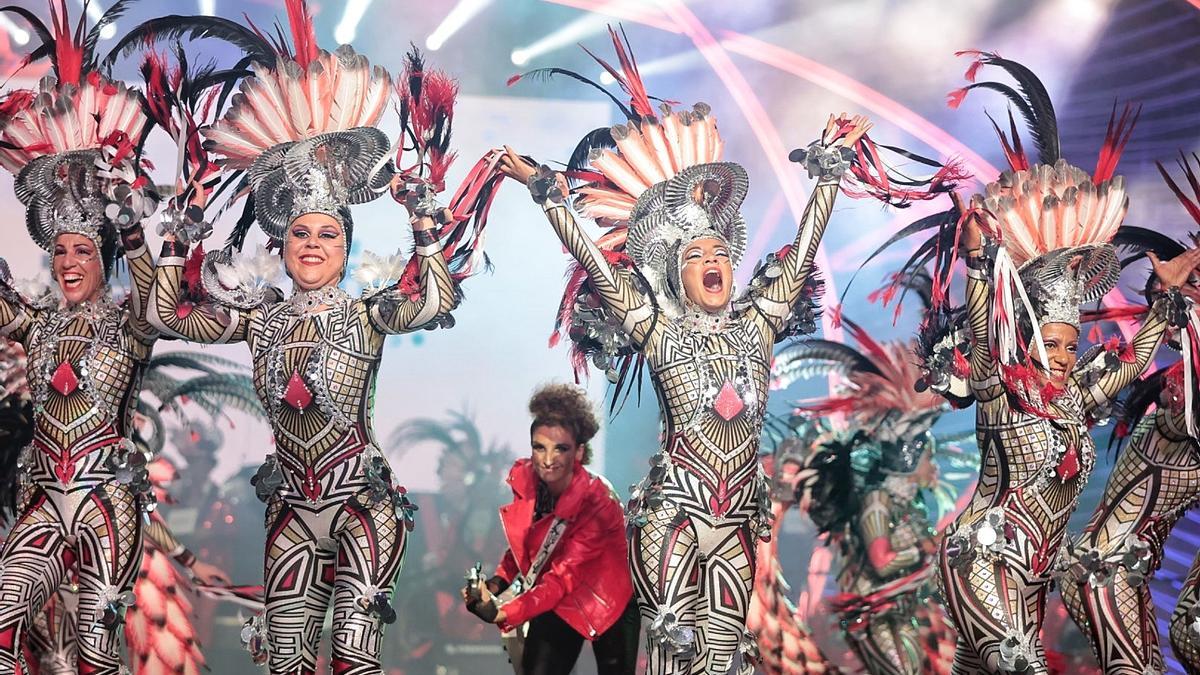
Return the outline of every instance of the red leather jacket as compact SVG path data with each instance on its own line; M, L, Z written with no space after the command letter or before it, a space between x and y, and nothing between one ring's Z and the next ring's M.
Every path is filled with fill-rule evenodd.
M503 606L507 621L510 626L517 626L547 611L553 611L586 639L593 640L613 625L625 610L632 596L632 582L629 569L623 510L606 482L577 463L571 482L557 501L553 516L569 521L564 534L537 578L534 586ZM500 562L495 574L511 583L518 573L527 572L532 559L537 553L554 518L546 515L534 523L537 478L530 459L521 459L514 464L507 479L513 490L514 501L499 510L509 547Z

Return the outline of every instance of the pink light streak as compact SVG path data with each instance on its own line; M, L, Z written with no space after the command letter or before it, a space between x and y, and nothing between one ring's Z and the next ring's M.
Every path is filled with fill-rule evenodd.
M864 84L836 70L791 51L746 35L722 30L723 39L721 44L730 51L762 63L769 65L806 80L861 106L885 119L947 157L960 157L979 182L986 183L999 175L1000 171L947 132L907 107Z

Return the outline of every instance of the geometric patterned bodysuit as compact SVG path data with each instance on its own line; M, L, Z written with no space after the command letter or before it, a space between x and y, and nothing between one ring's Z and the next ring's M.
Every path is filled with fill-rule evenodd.
M265 560L266 622L270 672L307 675L315 672L319 639L328 607L333 603L332 670L340 674L380 673L382 629L404 554L410 508L404 495L391 485L391 474L374 438L372 424L375 382L386 335L416 331L448 313L457 302L457 291L438 243L418 247L420 287L416 300L389 290L361 299L343 298L322 311L308 312L287 301L266 304L244 312L227 307L228 320L220 320L206 307L178 307L185 246L166 242L150 300L150 318L164 333L203 343L246 342L251 352L255 388L271 420L276 450L259 472L257 489L267 502Z
M1061 595L1080 630L1087 636L1105 674L1137 675L1165 672L1153 604L1147 579L1159 568L1165 540L1182 513L1200 497L1200 452L1188 436L1182 406L1177 410L1161 405L1152 416L1143 418L1109 476L1102 500L1078 540L1061 564L1066 570L1060 582Z
M971 334L971 385L976 400L977 440L981 457L980 477L971 501L949 530L939 550L939 576L948 612L958 631L954 673L1015 672L1047 673L1040 631L1050 575L1065 534L1066 525L1095 462L1095 448L1084 421L1087 414L1107 404L1143 371L1156 351L1167 328L1164 301L1156 302L1131 344L1135 356L1088 387L1073 373L1064 391L1047 405L1050 418L1026 412L1002 381L999 366L991 351L989 286L983 271L967 268L967 317Z
M13 672L23 659L22 644L36 616L66 580L69 569L77 565L79 583L77 624L80 672L115 675L122 669L119 645L121 596L132 589L142 554L142 502L129 486L118 481L109 461L124 452L142 375L158 333L146 322L144 309L155 266L144 242L140 227L123 234L132 291L125 307L114 305L106 288L100 301L64 308L39 308L28 305L6 285L0 282L0 336L21 343L29 356L28 380L34 396L34 437L21 458L22 485L18 507L19 516L0 553L0 672Z
M688 323L687 317L673 320L660 314L651 297L639 290L630 272L612 267L565 207L548 202L544 212L569 253L581 264L601 301L646 360L662 414L663 445L652 461L652 470L635 492L629 523L630 563L639 605L648 636L649 673L750 673L753 667L742 655L748 645L745 626L754 577L754 553L758 533L769 526L769 500L757 459L774 344L802 292L838 190L837 178L819 182L807 207L794 246L779 261L782 269L749 307L733 312L715 324Z
M839 590L848 597L857 600L851 611L842 613L841 618L850 645L868 672L874 675L917 675L929 671L930 666L923 647L915 616L922 589L928 587L931 556L926 553L931 540L927 512L917 495L918 488L911 477L902 474L890 476L864 497L844 567L838 578ZM869 552L877 547L880 540L887 542L887 550L895 554L889 559L877 559ZM891 585L895 586L894 591L880 592Z

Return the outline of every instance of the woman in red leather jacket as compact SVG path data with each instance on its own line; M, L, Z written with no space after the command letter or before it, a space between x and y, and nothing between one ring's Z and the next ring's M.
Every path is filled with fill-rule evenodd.
M587 444L600 426L585 391L574 385L547 385L536 392L528 405L534 418L531 428L531 458L517 460L507 477L515 498L499 510L508 545L494 576L472 593L465 588L463 594L470 612L507 630L519 630L528 621L528 630L518 672L524 675L569 675L586 640L591 642L600 674L633 675L636 663L639 623L629 570L623 510L608 481L584 468L591 456ZM522 591L513 594L518 581Z

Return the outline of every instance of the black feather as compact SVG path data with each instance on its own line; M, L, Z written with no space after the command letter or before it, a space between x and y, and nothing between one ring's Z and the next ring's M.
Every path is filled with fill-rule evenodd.
M619 99L611 92L596 82L584 76L570 70L554 67L549 67L526 72L519 77L523 80L529 78L544 81L549 81L556 75L561 75L574 79L590 86L601 92L611 100L631 122L640 120L628 106Z
M567 171L578 171L588 167L590 153L593 149L608 148L616 148L616 143L611 134L611 128L606 126L595 129L584 136L575 147L567 164Z
M929 215L918 220L908 225L892 236L867 257L861 264L847 284L841 296L843 302L858 273L870 262L888 248L902 240L932 228L938 228L938 232L933 235L918 249L918 253L930 253L927 257L917 256L916 252L899 272L903 273L908 272L918 267L923 267L932 257L932 253L937 241L945 241L947 225L957 224L959 217L958 208L954 207L949 210ZM950 241L952 246L954 228L950 228Z
M235 224L233 229L225 242L225 248L231 249L241 250L245 243L246 237L255 221L254 197L252 193L247 196L245 206L241 215Z
M845 364L849 372L870 373L880 375L882 374L876 365L859 351L843 343L820 339L805 339L796 342L779 351L775 358L776 367L791 361L816 359L840 362Z
M245 58L273 67L277 55L271 44L260 35L236 22L221 17L169 15L145 21L123 36L105 58L101 66L108 72L116 59L161 40L168 40L213 38L229 42L247 54Z
M101 31L107 26L119 20L136 0L119 0L109 7L97 21L87 35L83 45L84 49L83 60L86 69L92 70L96 68L95 55L95 48L100 38Z
M1052 164L1061 157L1060 144L1056 116L1051 98L1042 82L1032 71L1019 62L999 57L994 54L984 58L984 62L1002 68L1016 80L1033 114L1033 119L1029 120L1041 163Z

